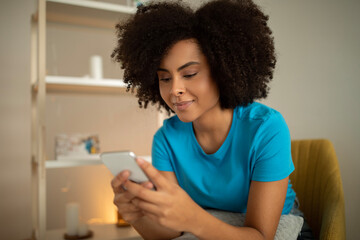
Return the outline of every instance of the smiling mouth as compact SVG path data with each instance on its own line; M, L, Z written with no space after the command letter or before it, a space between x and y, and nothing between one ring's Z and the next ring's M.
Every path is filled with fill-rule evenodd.
M186 101L178 102L173 104L175 108L176 109L181 111L187 109L194 101L192 100L190 101Z

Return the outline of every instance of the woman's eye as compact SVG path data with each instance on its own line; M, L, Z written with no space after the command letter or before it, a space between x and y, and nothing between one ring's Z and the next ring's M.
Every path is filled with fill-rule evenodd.
M192 73L194 74L190 74L184 75L184 78L190 78L196 75L198 73Z
M159 78L160 81L165 82L167 82L171 79L169 78Z

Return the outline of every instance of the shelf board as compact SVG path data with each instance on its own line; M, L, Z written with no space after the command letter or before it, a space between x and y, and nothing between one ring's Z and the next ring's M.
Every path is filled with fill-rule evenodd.
M86 166L97 165L101 165L102 163L100 159L96 160L86 159L82 159L84 160L76 160L72 161L70 160L66 161L54 160L49 160L45 162L45 165L47 169L56 168L66 168L71 167Z
M126 88L126 84L122 80L118 79L97 79L85 78L75 77L55 76L46 76L46 84L49 85L63 85L84 86L105 87L122 88Z
M136 13L137 9L136 7L125 6L123 5L110 3L104 2L85 0L47 0L47 2L52 2L77 6L91 8L109 11L114 12L119 12L123 13L132 14Z
M103 164L101 160L100 159L100 155L98 154L94 154L94 155L86 157L75 157L63 158L59 160L48 160L44 163L47 169L56 168L62 168L73 167L84 166L99 165ZM151 162L151 156L138 156L141 158L149 162Z
M109 92L126 92L127 86L121 79L99 79L83 78L77 77L55 76L46 76L46 89L52 91L50 90L67 91L90 91L101 92L105 91ZM33 84L33 90L35 91L39 90L37 84Z
M61 168L72 167L81 166L98 165L102 164L101 160L100 159L100 154L90 154L92 155L84 156L72 156L67 157L65 156L60 158L56 160L48 160L45 162L46 168Z

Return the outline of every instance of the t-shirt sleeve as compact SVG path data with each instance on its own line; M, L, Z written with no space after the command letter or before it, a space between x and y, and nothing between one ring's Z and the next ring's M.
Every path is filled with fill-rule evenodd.
M289 129L284 119L279 112L275 112L261 124L254 138L254 146L252 180L257 181L277 181L285 178L290 175L293 170L295 169L292 161L291 152L291 141Z
M169 171L173 172L174 170L172 165L171 162L167 145L167 142L161 128L156 133L153 138L152 151L152 163L155 168L160 171Z

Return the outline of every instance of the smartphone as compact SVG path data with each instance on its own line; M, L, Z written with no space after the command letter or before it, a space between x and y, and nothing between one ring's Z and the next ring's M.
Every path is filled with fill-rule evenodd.
M129 180L130 180L136 183L140 183L148 181L150 181L141 168L137 165L136 160L136 156L133 152L129 151L120 151L118 152L105 152L100 155L100 157L105 166L109 169L111 173L115 176L124 170L129 170L130 172Z

